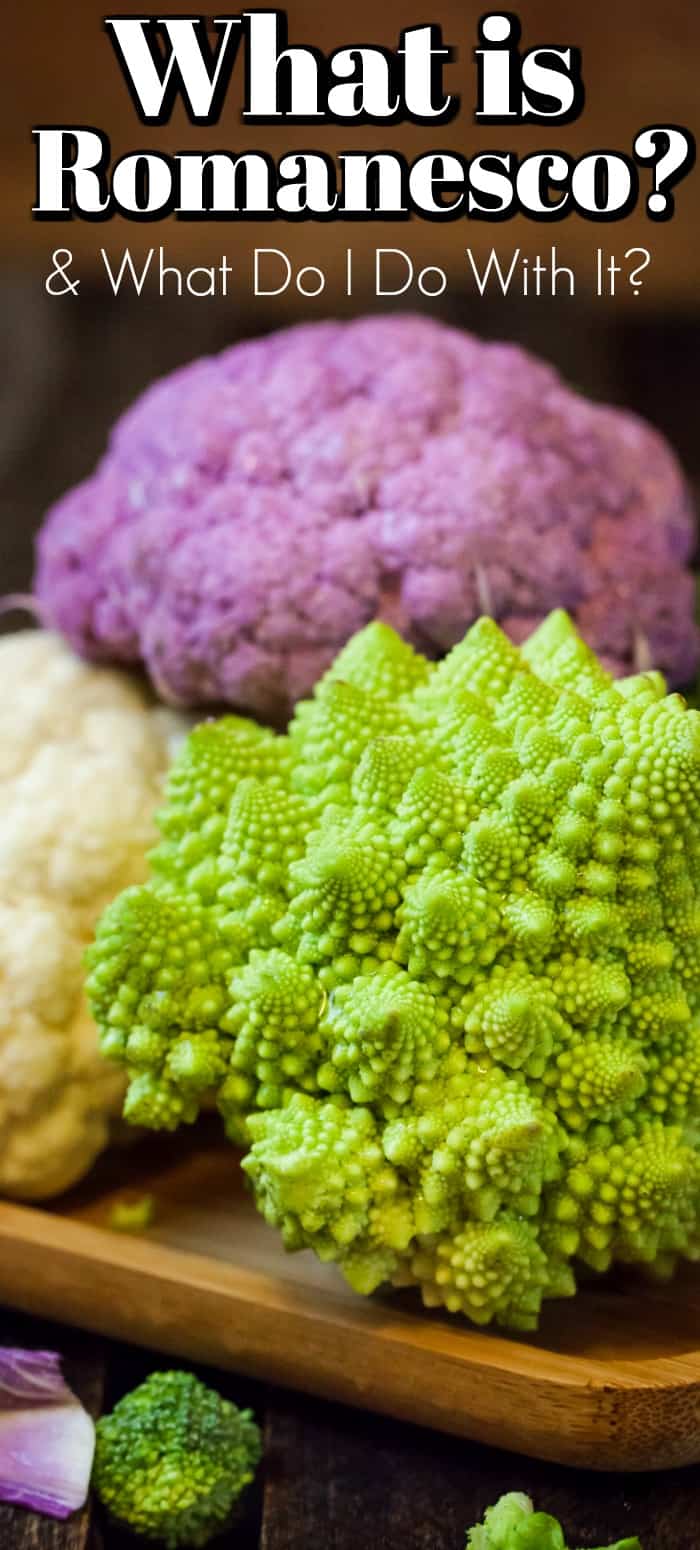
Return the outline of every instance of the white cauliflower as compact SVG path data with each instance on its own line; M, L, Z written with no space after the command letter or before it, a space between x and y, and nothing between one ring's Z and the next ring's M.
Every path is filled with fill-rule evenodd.
M172 748L188 723L181 717L153 706L147 692L123 673L90 666L75 658L57 636L39 629L0 638L0 667L7 733L0 743L0 1193L22 1199L55 1195L83 1176L109 1138L110 1120L121 1111L123 1077L99 1055L96 1030L85 1002L83 956L97 918L115 893L146 876L145 854L156 837L153 819Z

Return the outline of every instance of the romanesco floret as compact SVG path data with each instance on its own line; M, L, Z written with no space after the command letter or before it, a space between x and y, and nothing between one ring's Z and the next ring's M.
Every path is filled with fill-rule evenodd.
M543 1512L536 1512L530 1498L521 1492L510 1492L500 1498L498 1502L486 1510L483 1522L468 1530L466 1550L567 1550L564 1533L558 1520ZM606 1550L643 1550L638 1537L632 1536L608 1546Z
M248 1170L255 1184L258 1203L267 1221L280 1229L286 1248L297 1249L311 1246L322 1260L342 1259L347 1278L356 1289L367 1293L399 1272L399 1254L405 1253L415 1233L411 1195L399 1172L387 1160L382 1147L381 1131L369 1108L344 1105L340 1100L317 1101L296 1093L282 1110L251 1115L247 1124L254 1143L248 1158Z
M156 1212L156 1200L152 1194L145 1194L139 1197L129 1197L115 1200L108 1213L107 1224L111 1230L131 1234L145 1232L152 1225Z
M107 1510L137 1534L163 1544L167 1550L203 1546L224 1527L243 1488L253 1479L261 1452L260 1432L249 1410L242 1411L186 1371L154 1372L141 1385L119 1401L111 1413L97 1421L93 1484Z
M125 894L106 911L91 952L90 992L105 1051L128 1070L127 1116L140 1124L170 1128L194 1118L204 1099L217 1101L231 1139L250 1146L243 1163L261 1208L291 1249L311 1246L365 1293L383 1282L418 1285L426 1303L524 1329L535 1327L543 1298L571 1294L578 1264L599 1272L620 1261L669 1275L679 1257L700 1257L700 719L651 672L615 684L559 612L519 650L486 618L437 667L418 657L387 626L374 624L353 639L281 736L231 716L196 729L173 771L150 883Z

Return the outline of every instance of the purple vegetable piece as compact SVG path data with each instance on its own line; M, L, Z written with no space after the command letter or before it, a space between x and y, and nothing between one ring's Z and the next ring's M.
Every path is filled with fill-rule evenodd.
M63 1519L84 1505L87 1498L92 1467L95 1439L93 1422L65 1382L60 1370L60 1357L55 1352L0 1348L0 1501L21 1505L52 1517Z
M350 634L379 615L431 656L453 646L478 614L489 611L519 641L556 605L567 608L594 649L615 672L629 671L649 659L676 684L690 681L699 660L693 580L686 566L693 543L692 505L679 467L664 438L632 414L590 402L565 385L552 367L513 346L485 342L432 320L401 316L305 325L231 347L215 358L198 360L152 385L114 427L106 454L93 476L53 506L40 537L36 588L46 616L84 656L130 662L142 659L164 698L185 703L226 702L265 716L279 714L310 689Z

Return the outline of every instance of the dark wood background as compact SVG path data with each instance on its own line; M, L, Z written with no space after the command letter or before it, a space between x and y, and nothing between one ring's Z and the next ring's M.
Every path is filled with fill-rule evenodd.
M200 1376L238 1403L251 1405L264 1431L264 1458L255 1487L251 1487L231 1528L215 1542L223 1550L464 1550L465 1532L506 1489L530 1492L539 1507L561 1517L570 1546L593 1547L638 1531L644 1550L698 1550L700 1539L700 1481L695 1470L629 1476L586 1474L523 1458L290 1393L268 1389L230 1375L197 1369ZM66 1376L94 1415L158 1367L172 1365L171 1361L0 1310L3 1342L49 1345L66 1353ZM54 1523L17 1509L0 1506L0 1544L3 1550L136 1550L145 1543L107 1522L94 1502L67 1524Z

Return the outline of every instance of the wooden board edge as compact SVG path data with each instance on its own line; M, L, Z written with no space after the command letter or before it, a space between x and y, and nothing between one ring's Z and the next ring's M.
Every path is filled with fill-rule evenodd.
M146 1284L174 1283L197 1291L213 1289L237 1301L283 1314L293 1309L300 1318L331 1325L349 1336L359 1332L421 1350L484 1369L515 1371L525 1379L539 1377L545 1364L550 1384L607 1389L610 1384L610 1364L553 1350L495 1331L459 1324L460 1354L455 1357L456 1329L453 1318L404 1309L378 1297L366 1298L306 1286L292 1277L278 1276L136 1236L119 1234L95 1224L70 1220L39 1208L0 1203L0 1245L5 1245L8 1254L33 1255L36 1249L70 1254L75 1263L89 1263L96 1271L106 1268L134 1276ZM660 1357L644 1363L644 1370L616 1370L616 1386L637 1391L671 1383L682 1387L700 1376L700 1349L690 1372L681 1356ZM7 1268L0 1255L0 1287Z
M393 1313L380 1304L360 1304L351 1319L343 1299L323 1299L293 1283L170 1248L157 1247L30 1208L0 1207L0 1298L24 1311L74 1323L93 1331L297 1388L334 1400L546 1459L592 1469L643 1470L700 1462L700 1364L695 1380L680 1377L670 1359L653 1378L612 1381L604 1364L571 1362L546 1350L495 1340L478 1332L456 1354L449 1330L432 1321ZM387 1361L387 1342L399 1342L401 1359ZM506 1349L511 1366L495 1361L496 1346ZM352 1362L348 1361L348 1339L352 1338Z

